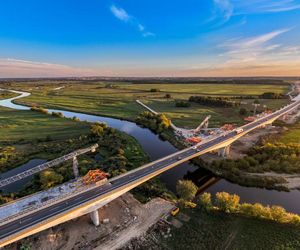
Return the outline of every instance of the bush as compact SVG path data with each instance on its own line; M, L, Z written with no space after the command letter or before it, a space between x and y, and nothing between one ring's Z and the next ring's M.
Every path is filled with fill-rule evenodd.
M203 105L219 107L235 107L240 106L240 103L238 102L233 101L230 99L225 97L221 97L203 96L191 96L189 99L190 102L194 102Z
M176 107L189 107L192 105L188 102L182 101L176 101L175 104Z
M240 197L234 194L235 195L231 195L225 192L218 192L216 195L216 204L219 209L224 212L231 212L229 213L236 212L238 209L239 205Z
M136 122L136 123L148 128L153 131L157 133L161 133L165 130L169 129L171 125L171 123L169 119L163 114L154 114L150 112L147 111L142 113L137 117Z
M206 192L202 194L197 198L197 203L199 207L206 210L210 210L212 208L212 204L211 195L210 193L206 193Z
M177 182L176 189L177 193L179 196L181 198L186 201L190 201L193 200L196 194L198 189L197 187L192 181L188 180L180 180Z
M151 90L150 88L150 92L160 92L160 90L156 88L152 88Z
M41 107L37 107L35 107L37 106L31 107L31 110L36 112L45 113L43 114L48 114L48 110Z
M240 108L239 113L241 115L247 115L248 112L246 108Z
M62 118L64 117L62 113L60 112L52 112L52 116Z

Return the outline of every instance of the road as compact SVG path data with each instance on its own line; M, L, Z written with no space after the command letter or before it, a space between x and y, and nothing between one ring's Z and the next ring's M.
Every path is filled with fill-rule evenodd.
M62 214L68 210L73 209L89 201L96 199L108 197L118 190L127 187L131 184L148 176L154 177L164 171L181 163L189 160L210 151L220 148L218 145L223 144L233 139L237 139L241 136L265 124L269 121L276 119L294 109L300 105L300 100L299 100L279 110L274 113L241 127L243 128L243 132L239 134L235 131L223 134L209 141L201 143L197 146L188 148L166 157L131 171L116 178L111 179L109 184L103 186L99 186L58 203L52 205L43 209L38 210L28 215L26 215L20 219L15 219L1 226L0 227L0 242L9 236L21 231L49 218L59 214Z

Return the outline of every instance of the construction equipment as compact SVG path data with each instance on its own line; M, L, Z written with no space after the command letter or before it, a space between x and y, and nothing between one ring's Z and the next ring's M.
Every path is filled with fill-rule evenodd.
M175 216L179 213L180 209L177 207L176 207L171 211L171 215L174 216Z
M232 131L234 129L234 125L230 124L225 124L219 129L222 129L224 131Z
M186 141L187 143L194 144L200 143L202 141L201 138L197 137L189 137L191 138L187 138Z
M100 185L107 181L107 179L109 176L110 175L104 172L99 169L95 169L97 170L90 170L82 179L82 180L85 185L89 185L94 184Z
M248 116L250 117L245 117L244 120L250 122L252 122L256 120L257 119L253 116Z

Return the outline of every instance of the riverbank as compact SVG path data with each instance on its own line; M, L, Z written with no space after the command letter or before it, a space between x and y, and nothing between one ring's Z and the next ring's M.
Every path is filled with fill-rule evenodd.
M273 222L217 212L209 212L198 210L186 209L176 217L171 219L168 223L163 223L157 224L153 227L144 235L128 243L124 250L137 249L157 249L161 250L168 249L181 250L189 246L189 249L248 249L299 249L300 227L298 226L281 224Z
M83 155L78 158L79 164L79 171L81 175L85 175L90 169L100 168L107 172L113 176L140 166L149 161L149 158L137 141L132 137L123 132L112 129L106 126L100 128L103 134L95 136L91 136L91 124L86 122L81 122L77 120L54 116L36 111L17 111L0 107L0 125L1 129L0 136L0 172L6 172L13 169L15 174L19 169L15 167L25 163L32 159L38 159L51 160L76 150L90 145L96 142L100 143L100 149L94 154ZM73 178L71 162L67 162L49 170L46 177L43 172L28 180L20 186L16 183L9 186L10 192L9 197L22 197L67 181ZM7 202L5 195L1 197L1 202ZM140 194L141 198L148 191L147 187L144 192ZM11 192L14 188L12 186L16 187L15 191ZM164 190L162 186L160 190Z

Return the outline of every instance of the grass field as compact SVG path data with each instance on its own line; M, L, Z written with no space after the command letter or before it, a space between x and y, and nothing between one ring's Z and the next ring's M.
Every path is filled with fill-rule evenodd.
M48 136L51 136L52 139L64 139L79 135L84 133L88 133L89 129L88 123L76 122L70 119L59 118L44 114L36 112L28 111L16 111L11 109L0 107L0 144L2 142L24 140L30 140L43 139Z
M54 108L71 110L130 120L135 120L136 116L145 110L135 102L136 98L146 102L159 112L165 112L178 126L193 127L197 126L208 114L212 114L211 125L218 126L230 122L238 124L244 123L242 117L238 115L238 108L218 108L202 106L196 104L189 108L176 108L174 104L174 99L186 100L192 95L215 95L228 96L258 95L270 91L278 93L284 93L288 91L289 85L247 84L248 85L227 84L133 84L117 83L113 84L101 83L84 83L79 84L50 82L42 83L24 83L12 84L13 88L32 92L32 95L26 98L17 100L17 102L32 106L38 105L48 108ZM288 100L261 100L261 103L266 105L271 108L278 108ZM172 99L168 100L164 96L168 93L171 94ZM157 88L161 92L149 92L153 88ZM248 100L248 108L252 108L251 104L254 100ZM56 89L59 87L64 87L61 89Z
M300 121L296 122L298 123L288 126L288 131L284 132L282 135L277 138L276 137L276 141L278 141L284 143L296 143L300 144Z
M243 250L258 249L300 249L300 227L280 224L262 220L247 218L219 213L208 213L195 210L194 211L188 210L190 211L183 211L191 218L189 222L183 222L183 226L180 228L171 230L172 237L165 239L161 239L160 243L163 247L160 249L185 249L188 245L188 249L239 249Z
M259 95L265 92L286 93L288 85L283 84L274 86L275 85L261 84L262 85L256 84L249 85L237 84L117 84L117 87L122 89L140 91L148 91L153 88L158 89L162 92L167 92L176 94L177 93L186 93L196 95L223 95L221 96L227 95L231 96L232 95L242 95L240 96L249 95Z
M0 89L0 100L11 98L12 98L18 95L18 94L7 91L1 91Z

